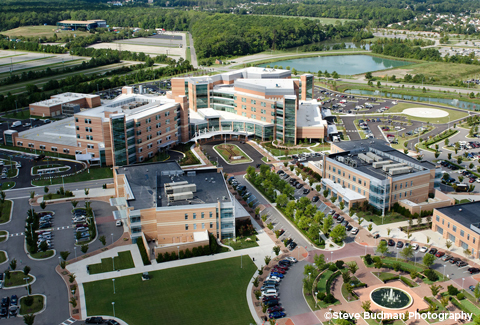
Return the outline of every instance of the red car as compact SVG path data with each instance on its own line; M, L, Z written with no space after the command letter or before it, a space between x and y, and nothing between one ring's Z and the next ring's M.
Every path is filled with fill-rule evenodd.
M268 308L267 311L269 313L271 313L277 311L283 311L283 308L277 305L278 306L273 306Z
M446 254L443 252L438 251L435 255L437 257L441 257Z
M285 274L286 272L285 270L274 267L271 271L273 272L282 273L280 274Z
M389 109L389 107L387 106L385 106L385 109Z
M277 265L275 266L274 267L274 268L286 270L285 271L289 270L288 269L288 267L287 266Z

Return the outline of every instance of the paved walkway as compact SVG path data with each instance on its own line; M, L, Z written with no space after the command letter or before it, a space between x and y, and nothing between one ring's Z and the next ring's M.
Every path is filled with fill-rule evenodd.
M89 189L89 193L90 194L86 195L84 189L80 190L74 190L71 192L75 195L72 197L67 197L59 199L45 200L45 201L50 203L61 202L67 200L76 200L88 198L92 199L93 198L97 199L99 197L114 197L115 195L115 189L113 188L108 189L98 188L91 188L93 189ZM44 200L43 197L43 193L42 196L39 196L36 203L40 204ZM55 192L50 192L53 193Z

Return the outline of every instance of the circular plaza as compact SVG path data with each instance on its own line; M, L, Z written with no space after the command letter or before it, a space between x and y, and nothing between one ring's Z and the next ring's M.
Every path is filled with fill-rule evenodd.
M446 117L450 114L449 113L443 110L433 108L419 107L417 108L410 108L406 109L401 113L411 116L415 117L430 118L437 118Z

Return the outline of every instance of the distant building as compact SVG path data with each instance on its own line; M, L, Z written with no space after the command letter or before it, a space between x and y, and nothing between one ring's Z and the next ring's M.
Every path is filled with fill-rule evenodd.
M69 92L65 93L54 95L49 99L34 103L29 105L30 115L34 116L45 117L53 117L58 116L64 114L64 110L68 110L69 114L71 112L70 108L66 109L66 105L71 104L78 104L82 108L92 108L101 105L100 96L96 95Z
M80 28L88 30L93 29L99 27L103 27L103 28L107 27L106 20L89 20L85 21L67 20L63 20L58 22L57 23L57 27L64 29L69 29L76 30Z

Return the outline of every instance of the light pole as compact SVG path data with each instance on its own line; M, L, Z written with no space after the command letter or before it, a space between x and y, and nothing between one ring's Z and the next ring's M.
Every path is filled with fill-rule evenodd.
M241 268L243 268L243 254L241 254Z
M179 260L179 246L177 246L177 254Z
M443 275L445 279L445 276L446 264L442 265L444 266L444 272Z
M74 247L75 257L76 259L77 255L76 251L77 247L75 245Z
M112 241L112 245L114 242L113 235L115 234L111 233Z
M29 277L28 276L24 278L22 278L26 281L27 295L28 296L29 296L29 292L28 283Z
M462 278L462 290L464 290L464 282L465 278Z
M416 252L415 253L415 266L416 264L416 263L418 251Z
M113 312L113 317L115 317L115 302L112 302Z
M331 251L331 262L333 262L333 251Z
M113 293L115 294L116 293L115 290L115 279L114 278L112 279L113 285Z
M114 257L112 257L113 268L113 272L115 270Z

